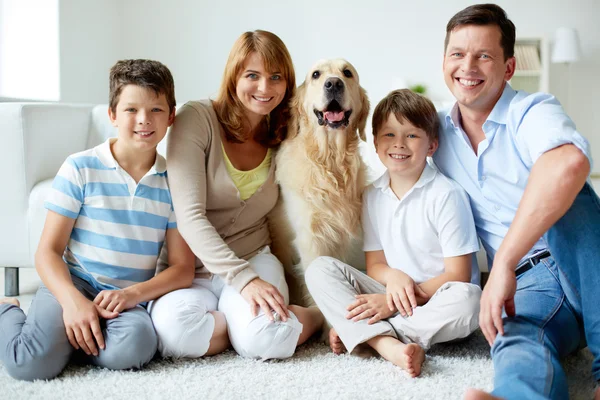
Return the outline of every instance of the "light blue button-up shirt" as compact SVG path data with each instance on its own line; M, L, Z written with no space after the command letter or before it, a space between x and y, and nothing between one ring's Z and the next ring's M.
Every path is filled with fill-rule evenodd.
M439 147L433 157L436 164L443 173L457 182L466 190L469 195L477 231L488 256L488 262L491 267L493 259L513 220L525 189L532 166L543 153L564 144L574 144L592 161L588 142L576 129L574 124L555 97L544 93L529 94L522 91L516 91L507 83L503 93L482 127L486 137L478 146L476 155L460 123L460 113L457 103L450 111L439 113L441 123ZM547 247L541 238L528 253L526 257Z

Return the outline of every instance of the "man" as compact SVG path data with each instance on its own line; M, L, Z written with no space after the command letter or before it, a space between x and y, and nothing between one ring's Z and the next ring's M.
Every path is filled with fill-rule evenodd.
M501 7L491 4L469 6L452 17L447 26L443 70L446 83L458 102L450 112L441 114L440 146L433 158L442 172L459 183L469 193L477 230L492 266L490 276L481 299L480 326L490 345L495 371L494 391L490 394L474 390L467 392L468 399L503 398L569 398L566 378L559 359L587 344L594 355L593 376L597 382L600 378L600 309L595 298L600 291L600 268L598 264L600 244L600 201L586 181L592 166L588 142L577 132L573 123L553 96L539 93L531 95L513 90L507 82L514 74L516 61L514 57L515 27ZM600 389L596 389L595 400L600 399Z

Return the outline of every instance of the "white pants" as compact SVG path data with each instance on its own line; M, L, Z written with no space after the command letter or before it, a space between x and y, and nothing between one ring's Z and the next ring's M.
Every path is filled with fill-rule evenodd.
M411 317L404 317L397 313L385 320L369 325L367 318L356 322L346 319L346 307L354 301L357 294L386 294L386 288L375 280L354 268L336 259L329 257L319 257L310 264L305 274L306 283L311 295L329 323L335 328L346 349L350 352L358 345L378 336L385 335L395 337L404 343L416 343L427 351L432 344L450 341L466 337L478 328L479 305L481 290L477 285L461 282L448 282L441 286L426 304L415 308Z
M261 359L280 359L292 357L303 326L292 312L286 322L279 321L271 322L261 310L256 318L252 316L249 304L235 289L228 285L218 275L208 279L195 279L190 288L173 291L154 301L149 308L158 338L158 349L162 356L178 358L184 357L197 358L207 353L216 322L210 311L222 311L227 319L229 338L233 347L240 356ZM283 267L276 257L270 253L270 248L266 247L248 261L261 278L278 288L289 305L288 287L285 280Z

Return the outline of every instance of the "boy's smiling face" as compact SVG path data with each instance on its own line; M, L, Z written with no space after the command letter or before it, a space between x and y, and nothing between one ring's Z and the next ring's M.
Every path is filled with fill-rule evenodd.
M437 141L430 141L425 131L416 127L406 120L400 122L394 114L390 114L385 122L378 131L375 137L375 145L376 151L381 161L389 172L391 177L397 176L406 179L418 179L422 172L425 166L427 156L432 156L438 145Z
M118 128L118 136L120 144L131 150L146 151L155 151L156 147L166 134L168 127L174 122L175 110L171 112L164 94L156 95L155 91L135 85L130 84L123 87L114 112L109 108L108 112L112 125Z

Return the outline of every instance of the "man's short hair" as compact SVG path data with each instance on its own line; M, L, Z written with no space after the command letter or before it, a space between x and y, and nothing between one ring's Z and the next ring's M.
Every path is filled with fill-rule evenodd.
M451 18L446 27L446 34L444 46L444 51L446 51L448 44L451 32L458 27L468 25L476 25L480 26L491 25L495 25L499 27L501 34L501 46L503 50L505 61L514 56L514 51L516 35L516 31L515 26L501 7L495 4L477 4L468 7L460 11Z
M376 137L378 133L389 117L392 113L399 122L407 121L414 126L424 131L431 142L437 140L439 133L439 119L434 105L429 99L422 95L415 93L408 89L399 89L391 92L379 102L374 111L372 122L373 135Z
M164 93L169 107L169 112L173 112L176 106L174 82L171 72L165 65L157 61L141 59L131 59L129 60L120 60L111 68L109 78L109 107L115 113L121 92L126 85L136 85L153 91L158 96Z

